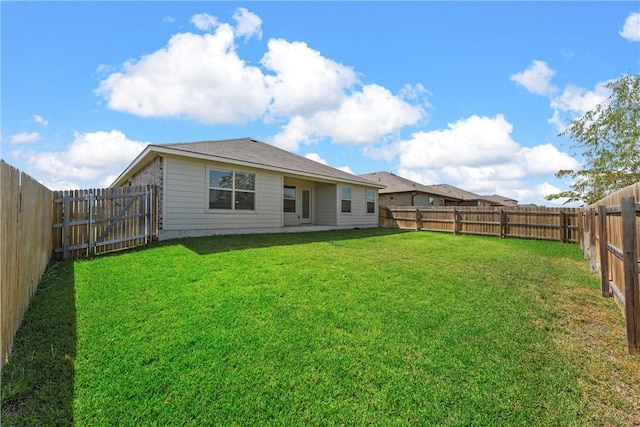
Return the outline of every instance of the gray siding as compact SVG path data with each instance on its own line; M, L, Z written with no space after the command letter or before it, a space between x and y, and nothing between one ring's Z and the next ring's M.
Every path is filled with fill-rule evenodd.
M375 214L367 214L366 209L366 187L348 185L351 189L351 213L344 213L340 212L341 202L341 188L339 185L336 201L338 208L338 220L337 225L342 226L365 227L376 227L379 225L378 210L378 203L376 203Z
M164 167L165 176L164 189L164 212L163 237L168 238L198 235L216 234L220 231L235 229L265 228L282 227L281 214L282 180L279 174L248 168L243 168L221 163L214 163L201 160L172 157L166 157ZM256 173L256 211L220 211L210 210L208 206L208 170L212 167L218 167Z
M317 205L316 200L316 183L312 181L287 177L284 177L284 185L296 187L296 213L283 213L284 217L284 225L287 226L301 224L302 194L302 189L307 189L311 190L311 223L314 223L316 215L315 210ZM282 192L280 197L282 200Z
M316 194L315 198L316 202L315 215L315 224L320 225L337 225L337 215L338 203L337 196L337 185L322 183L316 183Z

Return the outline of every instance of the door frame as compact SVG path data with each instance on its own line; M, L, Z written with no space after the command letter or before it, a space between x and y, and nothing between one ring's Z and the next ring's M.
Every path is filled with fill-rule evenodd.
M300 187L300 224L313 224L313 197L312 189L308 187ZM304 203L305 205L305 200L304 193L308 191L308 198L306 202L308 203L307 210L308 214L308 218L304 217L305 208Z

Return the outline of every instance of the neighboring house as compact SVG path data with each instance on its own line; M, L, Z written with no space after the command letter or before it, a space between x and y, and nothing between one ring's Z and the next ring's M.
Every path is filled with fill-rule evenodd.
M492 205L493 206L516 206L518 205L518 201L504 196L498 195L493 195L491 196L483 196L485 200L489 201Z
M518 202L513 199L498 195L486 196L476 194L453 186L448 184L436 184L428 187L436 188L455 199L457 199L457 201L446 203L446 206L478 206L482 207L501 206L516 206Z
M398 176L388 172L376 172L360 175L360 176L385 186L379 193L380 205L385 206L513 206L517 205L517 201L506 197L497 195L489 196L482 196L447 184L425 185Z
M382 185L249 138L157 145L148 145L114 182L111 187L152 184L158 189L159 221L159 239L209 235L290 231L294 226L306 225L321 228L361 228L378 226L378 191Z
M374 182L385 186L384 189L379 190L379 203L383 206L443 206L459 201L442 190L415 182L388 172L381 171L372 173L359 175L360 176Z

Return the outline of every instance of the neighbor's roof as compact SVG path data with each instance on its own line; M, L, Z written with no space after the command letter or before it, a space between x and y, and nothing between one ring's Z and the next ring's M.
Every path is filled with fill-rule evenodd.
M448 184L437 184L429 187L438 188L442 193L446 194L450 197L455 198L461 200L484 200L483 196L470 192Z
M359 175L360 176L376 183L383 184L386 188L379 191L380 194L414 192L419 192L431 194L437 196L453 199L457 197L452 196L433 186L424 185L385 171Z
M496 204L505 205L513 204L511 203L515 202L517 203L517 200L503 196L495 194L494 195L486 196L482 196L483 200L487 200Z
M250 138L222 140L154 145L148 145L114 182L112 186L123 185L132 176L154 158L159 155L174 155L201 159L282 172L309 178L357 184L380 188L383 186L352 174L331 167Z
M505 196L495 195L488 196L484 195L479 195L453 186L448 184L439 184L431 186L439 188L442 191L448 193L450 197L454 197L464 201L469 200L479 200L487 202L491 204L498 205L511 205L510 201L511 202L517 202L517 200L506 197Z

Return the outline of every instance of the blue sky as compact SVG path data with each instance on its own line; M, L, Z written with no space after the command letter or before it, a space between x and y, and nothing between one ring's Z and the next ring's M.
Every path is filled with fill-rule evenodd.
M640 70L640 6L634 2L116 2L1 2L1 128L2 158L54 189L101 187L109 184L147 144L252 137L355 174L388 171L425 184L447 183L481 194L501 194L525 203L547 204L544 195L566 189L571 182L554 178L556 170L580 167L580 159L571 149L571 141L557 136L567 123L607 99L606 82Z

